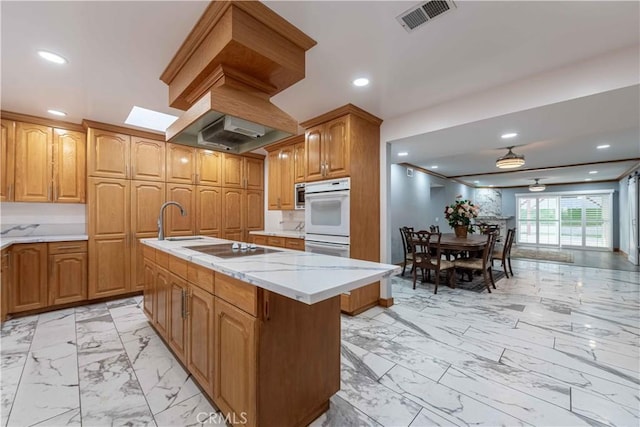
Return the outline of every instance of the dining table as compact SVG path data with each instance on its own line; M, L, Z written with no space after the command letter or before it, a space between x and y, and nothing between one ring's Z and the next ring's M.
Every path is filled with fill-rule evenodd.
M463 251L476 252L483 251L487 243L487 235L479 234L481 235L468 234L467 237L458 237L453 233L442 233L440 243L441 250L454 251Z

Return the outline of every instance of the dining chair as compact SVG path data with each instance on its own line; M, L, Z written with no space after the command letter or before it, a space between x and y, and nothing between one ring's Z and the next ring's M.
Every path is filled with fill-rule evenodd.
M407 262L412 262L412 272L414 269L414 258L411 245L409 244L408 237L408 233L414 231L413 227L405 227L407 226L399 228L401 236L403 248L404 259L403 263L403 267L401 275L403 276L406 268Z
M432 233L440 233L439 225L430 225L429 230Z
M491 293L491 289L490 284L496 289L492 271L492 255L497 237L497 233L489 233L487 236L487 242L483 250L481 257L465 258L455 260L454 265L456 269L470 270L472 276L473 271L482 271L485 285L489 293Z
M421 268L422 276L422 282L426 281L426 274L434 270L435 276L435 281L434 294L437 294L441 271L447 271L447 278L451 286L454 287L454 263L446 259L442 259L442 255L440 243L441 237L441 233L433 233L425 231L410 232L408 241L410 242L414 256L413 283L413 289L416 289L417 270Z
M509 274L507 271L507 266L508 264L508 269L512 276L514 275L512 270L511 263L511 258L510 254L512 245L515 238L516 228L512 228L507 230L507 234L504 245L499 247L497 245L495 248L492 255L492 264L494 259L500 259L502 264L500 265L503 267L506 277L509 278Z

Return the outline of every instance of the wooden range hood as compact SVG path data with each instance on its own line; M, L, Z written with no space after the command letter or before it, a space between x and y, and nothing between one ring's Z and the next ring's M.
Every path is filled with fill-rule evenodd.
M232 116L263 126L265 130L264 136L225 150L236 152L245 152L297 133L297 121L269 101L271 97L299 81L305 77L305 52L317 43L263 4L256 1L227 1L212 1L159 78L169 86L169 106L187 111L167 129L166 136L168 141L189 145L205 147L198 144L198 133L204 128L225 116Z

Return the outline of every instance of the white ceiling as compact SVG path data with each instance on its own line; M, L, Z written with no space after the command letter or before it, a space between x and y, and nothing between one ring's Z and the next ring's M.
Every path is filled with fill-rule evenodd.
M388 1L269 1L265 3L318 42L307 54L307 78L274 97L273 102L300 122L350 102L388 121L414 111L440 105L621 49L633 47L640 52L640 2L485 2L457 2L457 8L408 35L394 18L418 2ZM208 2L21 2L1 1L2 109L45 117L49 107L69 112L68 121L78 122L83 118L122 125L133 104L175 115L180 112L167 106L167 88L158 78L206 6ZM629 88L527 110L392 142L393 153L402 149L412 154L403 160L425 167L438 163L440 173L449 176L495 172L494 162L507 144L495 135L506 128L517 128L516 152L525 154L528 168L640 157L639 96L637 84ZM533 177L545 178L546 183L580 181L584 171L564 168L541 172L481 176L481 185L524 185ZM617 179L630 165L612 163L598 167L597 179ZM39 48L54 51L70 60L66 66L44 63L34 54ZM372 80L369 87L356 88L349 82L362 75ZM592 148L601 141L610 141L612 149L600 153Z

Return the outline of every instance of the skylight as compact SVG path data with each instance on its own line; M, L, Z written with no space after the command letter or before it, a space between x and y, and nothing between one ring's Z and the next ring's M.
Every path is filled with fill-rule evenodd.
M136 106L134 106L125 121L125 123L131 125L163 132L178 118L172 115L167 114L151 110Z

